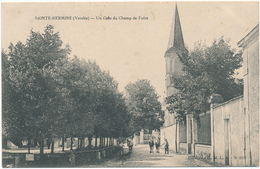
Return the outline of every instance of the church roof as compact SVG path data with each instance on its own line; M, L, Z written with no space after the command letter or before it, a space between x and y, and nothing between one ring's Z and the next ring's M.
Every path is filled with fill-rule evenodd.
M169 52L176 49L183 50L187 50L184 45L183 35L182 32L180 20L178 10L177 4L176 4L174 17L173 20L171 28L171 31L168 45L167 52L169 51Z

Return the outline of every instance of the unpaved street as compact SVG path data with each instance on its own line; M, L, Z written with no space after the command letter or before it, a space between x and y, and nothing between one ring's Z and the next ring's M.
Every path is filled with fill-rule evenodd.
M95 165L87 166L84 167L209 167L213 166L209 164L200 160L195 159L190 157L186 155L176 154L172 152L169 153L171 154L164 154L163 150L161 148L160 153L151 153L150 154L148 145L138 145L133 147L133 153L130 155L123 156L119 158L107 161L103 163Z

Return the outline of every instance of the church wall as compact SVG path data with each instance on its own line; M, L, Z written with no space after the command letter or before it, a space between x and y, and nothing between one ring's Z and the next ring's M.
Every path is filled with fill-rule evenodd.
M174 124L172 125L167 127L163 127L160 129L161 133L160 132L161 136L161 143L163 143L166 138L169 144L169 148L170 150L174 150L175 152L175 144L176 128L176 124Z
M174 72L178 72L176 73L180 74L182 73L182 64L179 58L180 57L176 57L175 59L174 57L173 65L174 63L173 68Z
M167 52L166 55L165 59L166 65L166 74L169 73L175 72L175 68L174 67L175 63L173 62L177 61L174 59L178 57L178 55L174 52ZM182 70L178 70L176 71L180 71Z

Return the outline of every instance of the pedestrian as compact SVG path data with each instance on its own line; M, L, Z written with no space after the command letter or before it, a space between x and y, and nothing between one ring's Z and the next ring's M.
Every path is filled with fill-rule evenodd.
M160 144L158 139L155 143L157 153L159 153L159 150Z
M123 143L120 139L119 141L119 145L118 143L120 150L120 155L123 155L124 151L123 153Z
M165 154L169 154L169 144L166 138L165 140Z
M150 153L153 151L154 147L154 143L152 139L150 139L149 144L150 149Z
M132 141L131 140L127 140L127 144L129 148L129 153L132 153L133 145Z

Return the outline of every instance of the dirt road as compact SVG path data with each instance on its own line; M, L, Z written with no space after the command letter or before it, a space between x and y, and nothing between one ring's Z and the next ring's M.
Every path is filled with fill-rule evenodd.
M169 153L171 154L164 154L163 150L161 148L160 153L150 153L148 145L137 145L139 146L134 146L132 154L124 156L95 165L81 166L84 167L211 167L213 166L203 161L195 159L190 156L186 155L176 154L172 152Z

